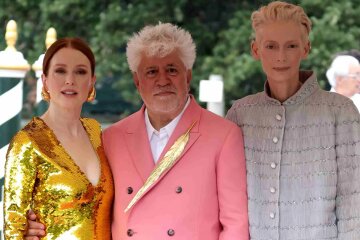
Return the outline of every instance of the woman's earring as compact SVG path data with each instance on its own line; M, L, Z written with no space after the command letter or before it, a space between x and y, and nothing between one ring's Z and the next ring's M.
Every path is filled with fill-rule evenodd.
M42 99L46 101L47 102L49 102L50 98L50 94L49 93L45 88L43 85L41 93Z
M91 102L95 99L96 95L96 91L94 85L91 91L88 96L87 101L87 102Z

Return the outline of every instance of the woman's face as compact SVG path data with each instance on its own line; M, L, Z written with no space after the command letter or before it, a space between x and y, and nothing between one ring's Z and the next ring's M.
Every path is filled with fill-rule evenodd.
M252 44L252 53L255 59L261 60L263 70L267 76L268 82L279 82L277 83L286 82L290 83L292 82L297 83L299 74L300 62L307 57L310 47L309 42L304 42L302 29L300 24L290 21L286 22L282 21L277 21L264 24L256 33L256 39Z
M42 75L44 87L49 91L50 97L50 103L58 105L67 108L76 106L79 107L85 102L95 82L95 76L92 77L90 61L82 52L72 48L63 48L56 52L50 61L49 68L47 76Z

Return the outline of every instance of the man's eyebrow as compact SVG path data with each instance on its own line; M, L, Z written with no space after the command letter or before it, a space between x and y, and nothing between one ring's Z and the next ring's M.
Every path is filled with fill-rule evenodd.
M156 69L158 67L154 66L149 66L144 69Z

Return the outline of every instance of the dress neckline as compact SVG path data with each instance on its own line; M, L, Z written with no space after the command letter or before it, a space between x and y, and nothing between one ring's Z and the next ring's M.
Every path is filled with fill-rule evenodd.
M94 144L94 141L90 140L92 139L91 131L88 128L83 118L79 119L89 139L91 145L93 149L99 164L100 171L100 175L96 184L94 185L88 178L84 172L83 172L70 155L57 137L53 130L49 127L43 119L39 117L35 117L32 119L36 122L40 122L43 127L49 132L51 137L59 146L73 165L78 173L83 176L86 181L94 188L96 188L100 186L101 180L103 174L102 167L102 162L99 157L98 153Z

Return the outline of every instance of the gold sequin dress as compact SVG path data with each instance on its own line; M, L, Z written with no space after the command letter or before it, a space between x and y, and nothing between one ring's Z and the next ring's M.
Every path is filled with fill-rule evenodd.
M107 240L111 239L111 217L113 197L113 182L111 172L104 153L101 138L101 130L99 124L94 119L83 118L81 121L87 133L100 162L101 171L100 180L96 186L92 185L84 174L67 153L51 130L42 119L36 117L16 134L9 146L5 168L4 218L4 234L6 239L22 239L27 227L26 213L31 208L36 214L40 222L45 223L47 236L41 239L84 240Z

